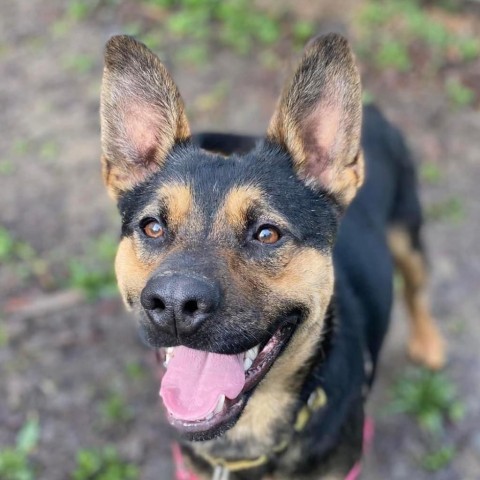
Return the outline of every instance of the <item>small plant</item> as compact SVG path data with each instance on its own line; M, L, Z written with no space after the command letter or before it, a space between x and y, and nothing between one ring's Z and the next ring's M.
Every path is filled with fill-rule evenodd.
M444 200L431 205L427 207L426 212L426 216L428 220L435 221L440 221L444 220L458 223L465 218L465 212L464 207L462 202L459 198L451 197Z
M425 454L421 461L422 466L427 470L432 471L436 471L440 470L450 463L454 456L456 452L454 447L450 445L445 445L429 453Z
M76 467L72 475L72 480L137 480L139 476L138 468L134 465L123 461L118 454L115 448L110 445L100 450L96 449L83 449L77 452L76 463Z
M393 400L386 410L391 413L405 413L413 416L420 426L424 435L422 452L418 454L418 460L424 469L434 471L444 468L452 459L455 453L455 448L444 440L445 428L448 422L458 422L464 417L464 406L458 399L455 387L444 372L433 372L420 368L410 368L395 384L392 392Z
M84 74L90 72L93 68L95 64L94 59L92 56L85 54L74 54L76 55L71 55L64 58L62 63L64 68L67 70L77 74Z
M142 366L140 362L134 361L132 361L127 363L125 367L125 371L128 377L132 380L139 380L145 377L145 370Z
M17 155L22 155L28 152L29 148L29 144L25 139L21 138L14 140L12 147L12 151Z
M375 54L375 64L381 69L392 68L401 72L407 72L411 67L411 60L406 46L400 42L392 39L389 39L384 41Z
M442 172L436 164L432 163L425 163L421 165L419 173L420 178L423 182L434 185L440 183L442 176Z
M369 62L372 58L374 63L379 69L392 68L400 72L404 72L412 68L412 61L409 54L411 48L423 51L421 71L428 75L439 72L443 66L452 61L470 61L480 57L480 43L476 37L470 34L458 35L448 24L440 18L433 17L428 10L424 8L420 0L387 0L383 1L375 0L370 0L360 9L357 26L358 36L359 54Z
M0 163L0 175L5 176L12 174L14 171L15 167L13 162L9 160L1 160Z
M0 261L3 262L20 260L21 261L31 261L35 258L35 253L32 247L26 243L15 239L8 229L0 226Z
M88 248L84 256L80 259L75 259L70 262L68 283L71 287L83 290L91 300L104 297L111 297L117 295L117 289L115 276L113 266L117 243L114 239L107 235L102 235L93 242Z
M433 372L423 369L411 369L401 378L396 383L393 390L394 399L389 408L390 412L407 413L415 417L422 429L428 433L436 435L442 432L446 421L459 421L464 416L464 405L458 400L455 387L443 372Z
M182 56L189 60L199 61L205 55L203 50L212 41L219 42L224 46L232 48L238 53L247 55L255 44L269 45L277 41L280 35L280 18L270 15L259 9L248 0L144 0L144 2L156 8L168 10L169 14L165 24L168 31L173 37L187 41L193 49L188 49ZM294 38L304 38L312 29L308 22L294 24Z
M292 30L294 40L299 46L303 47L305 43L311 38L312 38L315 33L315 25L311 22L304 20L299 20L293 24L293 28L293 32Z
M40 146L39 156L44 160L50 160L54 159L58 156L59 148L58 144L53 140L49 140L45 142Z
M0 227L0 261L5 261L9 259L14 255L15 251L15 242L12 236L8 230L4 228Z
M0 450L0 478L3 480L35 480L34 471L29 459L30 453L34 450L38 443L39 435L39 426L38 419L30 419L24 425L17 436L15 447Z
M464 107L470 105L474 102L475 98L475 93L474 91L457 80L448 80L445 85L447 95L450 100L455 106L460 107Z
M7 330L3 322L3 318L2 320L0 316L1 323L0 324L0 348L6 346L8 343L9 339L9 335Z
M67 6L67 10L66 14L68 18L74 21L80 21L85 19L89 14L92 7L92 2L81 0L69 0Z
M99 411L103 424L108 425L115 425L115 424L128 422L132 417L132 409L126 404L122 395L117 392L111 392L106 399L101 402L99 407Z

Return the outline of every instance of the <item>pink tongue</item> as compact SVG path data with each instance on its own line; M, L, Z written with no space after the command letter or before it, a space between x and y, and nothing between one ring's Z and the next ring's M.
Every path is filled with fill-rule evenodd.
M203 419L213 412L222 394L230 399L234 399L239 395L245 385L245 377L243 365L243 354L237 355L224 355L196 350L181 346L174 348L172 357L161 383L160 394L167 409L176 419L191 421Z

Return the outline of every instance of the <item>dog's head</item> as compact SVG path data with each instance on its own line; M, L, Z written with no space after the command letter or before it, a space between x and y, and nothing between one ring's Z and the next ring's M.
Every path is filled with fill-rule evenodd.
M147 344L162 351L167 367L160 390L172 424L193 439L208 439L232 427L245 409L237 428L264 425L266 429L275 415L267 409L273 398L278 409L290 402L296 374L309 361L321 336L324 315L333 291L332 251L339 213L346 207L363 181L363 166L360 148L361 98L359 76L346 40L333 34L311 41L290 83L285 88L264 139L248 153L228 157L205 151L193 144L180 93L159 59L142 44L127 36L116 36L107 43L101 105L103 179L110 194L118 203L123 222L122 236L115 264L118 281L125 304L139 314L140 329Z

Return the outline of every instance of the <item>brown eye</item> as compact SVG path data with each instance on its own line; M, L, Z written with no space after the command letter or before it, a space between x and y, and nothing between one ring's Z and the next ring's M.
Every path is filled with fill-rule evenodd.
M165 234L165 230L161 223L156 220L150 219L152 220L147 221L142 227L142 229L145 235L150 238L157 239L163 237Z
M276 227L268 225L262 225L257 231L254 238L260 242L264 244L268 244L270 245L275 243L279 241L281 237L281 233Z

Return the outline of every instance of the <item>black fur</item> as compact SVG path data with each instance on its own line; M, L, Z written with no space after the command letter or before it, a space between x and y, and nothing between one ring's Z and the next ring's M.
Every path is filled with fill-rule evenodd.
M420 203L417 196L415 171L411 156L399 131L389 123L375 106L367 106L364 110L362 141L367 167L366 182L340 222L334 250L335 272L335 318L325 327L331 334L319 346L317 356L312 360L309 373L299 398L298 408L303 406L309 393L321 385L328 397L328 405L312 417L304 430L293 437L291 447L297 443L303 457L292 462L288 452L274 456L268 464L259 468L232 474L230 478L254 480L278 469L287 478L308 478L315 471L313 478L333 470L345 475L361 456L362 444L364 393L372 383L380 349L388 327L392 300L393 263L386 241L386 232L391 223L399 223L410 228L412 235L418 242L421 219ZM289 199L282 205L288 205L295 211L302 212L300 204ZM335 222L330 214L327 237L334 235ZM208 472L209 467L187 448L188 453ZM297 214L300 230L308 229L311 225L303 225L301 215ZM366 371L364 367L366 358L372 363L373 371ZM215 134L208 138L209 144L217 144ZM231 136L232 146L237 139Z
M422 220L413 162L401 134L372 106L364 108L362 136L360 75L347 40L335 33L314 38L306 48L297 70L283 91L264 138L226 134L191 134L180 93L162 63L146 46L127 36L115 36L107 43L101 100L102 174L110 195L117 200L122 219L122 238L116 261L117 278L125 303L140 315L141 333L147 344L175 357L175 347L180 345L198 351L239 355L256 346L260 352L241 380L242 390L227 398L221 410L192 421L164 396L172 424L186 439L200 442L183 445L195 466L209 475L221 461L242 462L242 468L229 478L259 480L269 473L277 479L343 478L361 456L365 397L373 381L381 347L388 327L392 298L393 261L387 240L403 277L413 325L409 348L411 357L435 369L442 365L442 341L426 309L424 275L420 233ZM181 368L168 367L178 383L161 387L179 393ZM177 357L177 367L185 368L187 382L191 381L185 357ZM242 375L240 356L235 363L236 375ZM312 407L315 394L327 402ZM200 356L221 361L218 357L195 353L200 368ZM367 162L365 183L362 151ZM419 330L431 329L430 338ZM424 344L432 351L423 356ZM391 225L398 227L386 237Z

